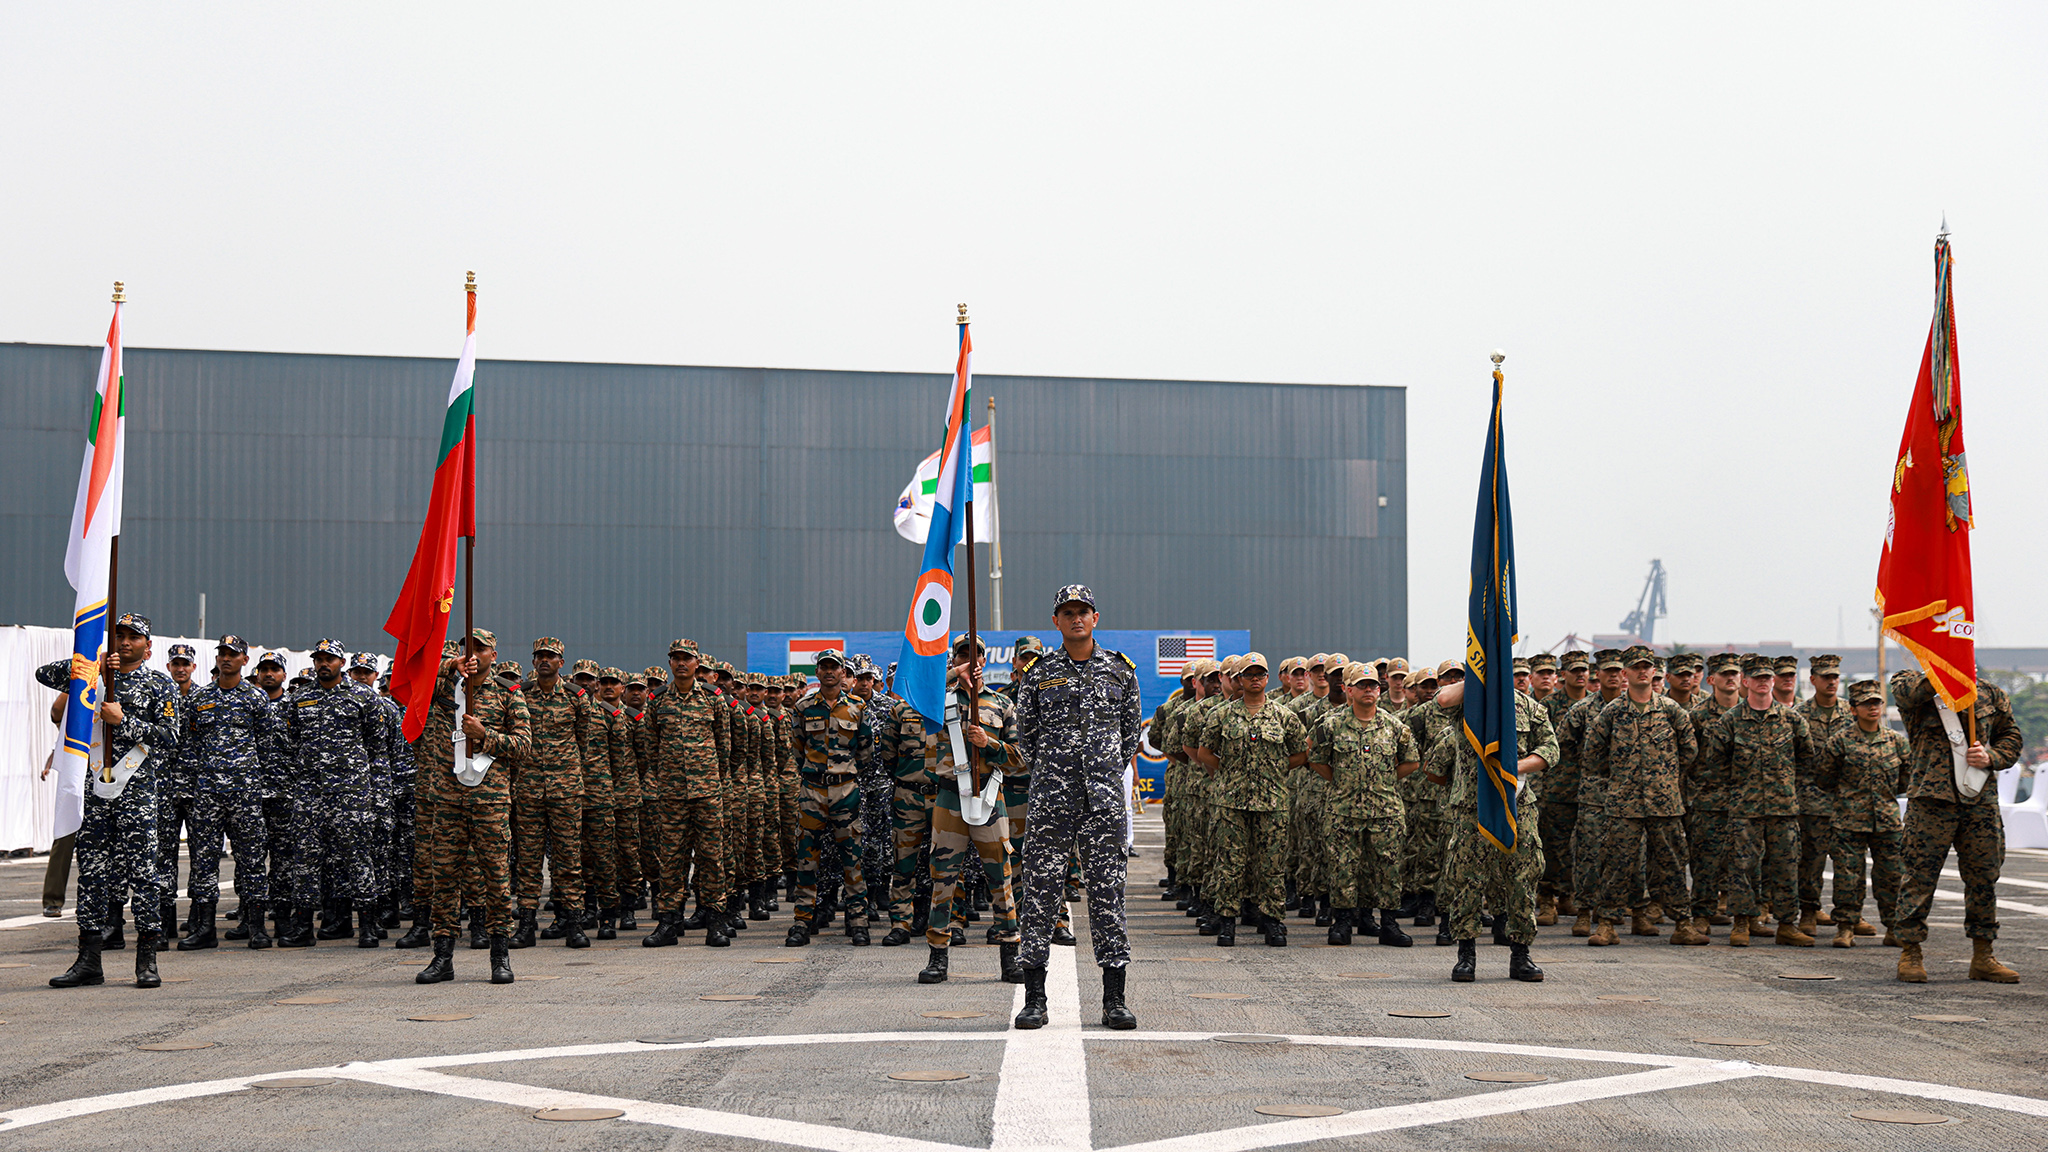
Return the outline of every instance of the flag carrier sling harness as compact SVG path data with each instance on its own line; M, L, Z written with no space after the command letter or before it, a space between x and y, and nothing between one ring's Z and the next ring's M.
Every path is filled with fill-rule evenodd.
M956 784L960 797L962 818L969 825L979 827L988 825L998 813L1004 773L1000 768L992 769L987 782L979 794L974 791L972 762L969 757L963 728L959 690L950 690L948 695L945 717L945 725L955 765Z

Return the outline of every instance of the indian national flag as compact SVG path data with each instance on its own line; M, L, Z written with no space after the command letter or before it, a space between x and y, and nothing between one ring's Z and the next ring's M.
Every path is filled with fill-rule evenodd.
M935 452L923 460L899 498L894 514L895 528L905 539L922 544L927 540L939 478L942 454ZM996 497L992 477L992 453L991 429L985 425L973 432L971 452L975 543L992 543L996 537Z
M113 542L121 530L126 440L120 297L118 292L98 374L65 558L65 574L75 591L74 646L63 732L63 750L70 759L67 768L81 779L93 740L95 716L103 697L101 670L112 623L108 618ZM82 810L56 813L57 836L79 829L82 814Z
M816 676L816 660L819 653L829 650L837 650L845 654L846 643L843 637L808 637L789 640L787 648L787 665L790 673L812 677Z
M467 334L451 385L443 418L428 511L413 561L384 629L399 642L392 664L392 696L405 705L404 731L407 741L417 739L424 727L438 673L453 604L458 538L475 536L475 429L473 411L473 382L476 354L476 298L473 285L467 295Z

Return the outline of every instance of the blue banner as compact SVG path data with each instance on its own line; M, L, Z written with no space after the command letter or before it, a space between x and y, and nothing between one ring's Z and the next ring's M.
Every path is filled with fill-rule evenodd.
M1512 653L1517 638L1512 525L1502 417L1503 374L1497 366L1493 375L1493 405L1480 476L1471 561L1463 719L1464 736L1479 757L1477 821L1479 831L1504 852L1513 852L1517 841L1518 759Z

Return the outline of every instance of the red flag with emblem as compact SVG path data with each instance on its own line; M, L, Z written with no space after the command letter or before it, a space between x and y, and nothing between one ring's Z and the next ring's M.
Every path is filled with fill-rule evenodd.
M1937 239L1935 257L1935 312L1891 480L1890 514L1876 588L1884 633L1914 654L1938 695L1957 711L1965 711L1975 700L1974 616L1970 543L1973 519L1962 424L1962 403L1951 278L1952 258L1945 229Z

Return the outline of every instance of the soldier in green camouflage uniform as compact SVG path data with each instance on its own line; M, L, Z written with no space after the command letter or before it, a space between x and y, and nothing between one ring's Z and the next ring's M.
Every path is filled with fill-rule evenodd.
M1290 897L1286 907L1300 907L1304 916L1314 918L1326 927L1333 923L1333 912L1329 903L1331 884L1325 847L1329 834L1325 818L1327 781L1304 763L1288 773L1287 841L1283 860ZM1313 732L1314 724L1331 711L1327 706L1302 713L1305 729ZM1285 708L1291 700L1276 697L1273 702Z
M585 765L591 761L593 736L602 741L596 710L587 692L560 676L564 645L557 637L541 637L533 643L533 673L521 686L532 726L532 746L520 757L513 783L514 888L520 904L520 927L511 944L515 948L533 946L542 889L542 862L545 855L553 881L557 918L540 934L540 939L563 939L569 947L588 947L578 910L585 894L581 844Z
M1853 721L1847 728L1834 731L1822 744L1812 781L1833 799L1835 947L1854 947L1856 935L1875 935L1862 921L1866 855L1873 864L1872 879L1880 921L1888 930L1887 944L1897 943L1890 933L1899 926L1897 902L1903 879L1903 833L1896 800L1901 788L1901 771L1910 757L1910 744L1903 735L1883 726L1883 689L1876 679L1852 683L1847 694Z
M1175 715L1196 698L1194 671L1200 660L1188 660L1180 670L1180 685L1158 708L1148 729L1148 739L1166 761L1162 782L1162 821L1165 831L1163 853L1167 874L1165 900L1185 899L1188 883L1181 864L1187 834L1185 826L1190 810L1186 794L1188 765L1169 754L1167 744Z
M1925 982L1920 946L1927 936L1927 918L1940 875L1953 846L1964 891L1965 935L1972 940L1973 957L1967 974L1971 979L2002 983L2018 983L2018 973L1997 961L1992 948L1999 930L1995 887L2006 855L2003 825L1994 776L2017 762L2024 743L2006 692L1979 677L1969 709L1974 716L1974 741L1961 746L1968 767L1991 774L1975 797L1964 798L1956 785L1955 742L1971 741L1968 719L1952 715L1957 727L1953 738L1942 717L1939 696L1923 674L1909 669L1893 675L1890 694L1906 727L1911 753L1906 774L1908 804L1903 833L1904 880L1900 900L1900 922L1895 934L1903 945L1898 978L1910 982Z
M820 688L799 704L795 718L796 737L800 751L802 782L795 921L784 944L791 947L807 945L815 929L818 875L826 841L834 843L841 855L841 880L850 942L856 946L868 946L866 893L860 853L861 805L856 766L872 746L873 733L861 715L865 701L843 690L845 657L831 649L816 656Z
M1808 771L1798 780L1801 822L1801 855L1799 873L1800 930L1814 935L1818 926L1833 923L1822 903L1822 873L1833 853L1832 800L1827 790L1816 785L1812 772L1820 765L1818 757L1807 766ZM1808 722L1809 732L1817 748L1825 748L1833 738L1855 725L1848 703L1840 698L1840 657L1829 653L1810 657L1808 675L1815 694L1794 706ZM1836 867L1838 882L1841 874L1839 862Z
M1342 673L1349 706L1324 713L1310 737L1309 768L1328 785L1323 807L1328 832L1326 868L1334 907L1327 942L1334 945L1349 945L1354 925L1363 927L1376 907L1381 912L1376 931L1381 944L1405 947L1413 942L1399 927L1397 906L1401 892L1401 852L1406 822L1397 784L1419 767L1421 753L1412 731L1393 716L1378 712L1381 682L1364 664L1347 664Z
M1600 923L1588 943L1600 947L1619 943L1615 931L1624 903L1635 903L1632 935L1661 936L1637 902L1638 863L1647 860L1649 894L1680 918L1692 904L1687 882L1688 853L1683 828L1682 778L1699 754L1697 736L1689 714L1678 703L1654 690L1655 657L1649 648L1638 644L1622 653L1628 684L1625 694L1606 705L1594 719L1580 745L1581 789L1594 782L1605 798L1603 816L1606 827L1602 875L1596 915ZM1705 944L1707 939L1682 920L1673 936L1673 944Z
M1254 652L1240 659L1237 677L1243 694L1240 699L1216 710L1206 723L1194 757L1212 772L1217 782L1215 882L1223 924L1217 938L1219 946L1234 946L1235 927L1228 915L1243 907L1263 924L1268 946L1285 947L1287 930L1279 917L1283 914L1288 774L1307 760L1307 732L1299 715L1264 699L1267 670L1264 655Z
M729 946L724 918L710 913L723 907L727 891L721 823L718 816L728 732L719 698L697 678L701 657L696 641L679 637L668 649L673 681L650 709L649 736L652 747L652 798L660 813L659 862L661 886L656 905L657 928L641 941L645 947L674 946L691 923L682 913L688 892L696 891L699 925L705 928L707 946Z
M892 948L909 942L912 936L920 868L927 868L926 851L931 841L934 803L942 788L951 784L950 776L941 780L928 771L921 756L912 757L904 741L920 746L924 722L911 702L898 698L885 717L873 723L875 741L883 748L882 758L887 767L891 790L890 817L893 863L887 891L887 912L891 927L879 943ZM927 923L945 918L951 924L950 912L941 914L934 907Z
M1600 782L1586 780L1580 770L1583 760L1581 749L1586 732L1604 707L1622 694L1624 671L1618 649L1601 649L1592 654L1599 688L1569 708L1556 732L1565 775L1577 779L1577 811L1570 850L1573 858L1572 883L1580 918L1573 928L1573 935L1590 936L1601 881L1606 828L1603 817L1605 796Z
M1546 847L1546 868L1539 890L1543 897L1538 920L1550 911L1580 918L1573 930L1575 935L1590 936L1591 910L1579 907L1575 900L1576 867L1573 849L1579 810L1579 773L1577 765L1560 750L1561 762L1544 770L1543 801L1539 809L1539 829ZM1590 653L1571 649L1558 657L1558 689L1540 701L1554 730L1562 734L1566 713L1589 694ZM1593 893L1584 894L1590 902Z
M1178 886L1172 892L1177 909L1192 912L1197 901L1197 889L1204 880L1197 851L1208 820L1200 769L1191 762L1185 740L1190 718L1200 714L1202 703L1214 689L1215 679L1209 672L1215 661L1197 658L1184 666L1188 694L1172 704L1164 716L1154 743L1168 761L1167 775L1169 783L1168 818L1179 830L1171 851Z
M1445 805L1451 825L1444 869L1445 907L1459 955L1451 976L1457 983L1476 980L1476 939L1480 926L1480 907L1483 894L1490 889L1504 894L1497 918L1505 918L1510 951L1509 977L1526 982L1542 982L1545 973L1529 958L1528 947L1535 937L1536 884L1544 869L1543 844L1536 821L1518 817L1515 851L1505 854L1478 831L1478 778L1481 768L1479 757L1463 734L1463 682L1440 686L1433 706L1447 713L1454 735L1435 744L1423 767L1449 784ZM1560 753L1546 710L1525 694L1516 693L1515 717L1518 776L1526 777L1556 763Z
M615 775L615 818L618 930L630 932L639 930L635 912L640 901L646 876L643 869L642 817L644 804L643 756L646 691L645 674L628 673L620 669L606 669L620 677L616 703L621 713L620 744L614 751Z
M799 831L799 802L801 787L794 724L793 707L807 685L804 677L793 675L787 677L780 691L781 701L777 715L781 743L778 779L778 806L777 827L779 868L783 874L785 892L794 900L797 847Z
M1731 812L1741 834L1731 905L1736 921L1729 944L1747 947L1757 911L1757 889L1745 880L1756 869L1764 898L1781 911L1795 906L1798 845L1798 774L1815 753L1804 716L1772 698L1774 671L1770 659L1755 656L1745 661L1743 676L1745 698L1716 719L1701 754L1703 787L1715 787L1725 782L1732 789ZM1811 948L1813 942L1788 915L1780 915L1776 938L1778 943Z
M645 696L641 704L634 735L636 751L641 767L641 788L640 866L644 881L644 895L636 896L635 905L653 910L657 904L663 882L661 869L663 828L662 811L657 784L658 770L658 745L653 734L653 714L658 699L657 690L667 688L670 672L661 666L649 666L639 674L646 685Z
M629 724L622 702L624 672L599 667L594 674L593 708L594 720L589 759L586 763L582 840L584 872L588 897L583 908L584 928L596 928L598 940L617 939L620 881L619 807L622 795L628 788L637 801L637 786L629 749Z
M1686 835L1693 892L1692 927L1697 934L1709 935L1712 925L1732 922L1720 910L1720 903L1736 883L1746 884L1735 870L1744 833L1733 814L1733 782L1708 771L1707 765L1697 758L1684 774L1682 796L1686 810ZM1741 703L1739 688L1741 661L1736 654L1723 652L1707 661L1713 688L1700 694L1690 711L1699 748L1704 752L1709 733L1722 714Z
M1439 899L1449 828L1444 807L1446 787L1427 773L1418 771L1403 777L1396 787L1403 802L1406 831L1402 872L1407 907L1416 927L1438 927L1437 943L1451 944L1447 921L1440 916ZM1442 709L1417 705L1401 717L1416 741L1419 756L1425 756L1439 744L1453 737L1451 720ZM1463 667L1447 660L1426 678L1436 685L1429 699L1446 684L1462 682Z
M489 940L493 983L512 982L507 939L514 929L514 904L510 883L514 767L530 750L531 724L521 692L509 690L488 673L497 648L494 633L478 628L471 633L473 652L468 658L443 660L425 726L416 742L418 829L415 845L415 873L430 896L433 959L415 978L421 984L453 979L452 955L465 885L475 884ZM463 696L463 727L470 756L486 755L496 758L475 787L464 786L454 775L454 734L458 692Z

